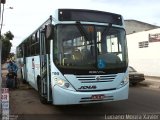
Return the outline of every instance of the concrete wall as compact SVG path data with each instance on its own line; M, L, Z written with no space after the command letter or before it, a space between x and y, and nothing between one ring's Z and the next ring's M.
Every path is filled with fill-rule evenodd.
M138 71L144 73L145 75L152 76L156 76L160 77L160 42L148 42L148 47L140 48L139 47L139 42L148 41L149 41L149 34L155 34L160 33L160 28L156 29L155 29L147 31L140 32L128 35L127 36L128 51L129 59L129 65L133 66Z

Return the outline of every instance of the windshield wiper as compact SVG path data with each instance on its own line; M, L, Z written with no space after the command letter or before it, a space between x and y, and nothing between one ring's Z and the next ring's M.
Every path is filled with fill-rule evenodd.
M109 31L112 26L111 22L109 25L110 26L105 27L104 32L103 30L101 37L102 35L102 41L106 35L107 35Z
M80 22L76 22L77 27L79 30L82 36L84 36L85 40L88 41L89 41L89 38L87 33L86 30L85 30Z

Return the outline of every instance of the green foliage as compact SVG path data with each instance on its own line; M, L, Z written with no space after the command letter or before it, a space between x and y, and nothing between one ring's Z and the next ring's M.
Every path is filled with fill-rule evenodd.
M14 36L10 31L9 31L5 33L4 36L6 40L13 40Z
M1 53L2 57L1 56L2 60L2 61L6 61L6 60L8 57L9 56L12 45L13 44L9 41L12 40L13 40L14 36L9 30L8 32L7 32L3 35L1 36L2 44L2 55Z

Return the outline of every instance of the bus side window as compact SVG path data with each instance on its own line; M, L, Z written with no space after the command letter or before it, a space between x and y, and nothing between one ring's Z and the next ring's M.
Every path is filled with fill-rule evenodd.
M36 44L37 42L36 47L36 54L39 55L40 53L40 42L39 44L40 34L39 35L40 31L37 31L36 36Z
M25 51L25 56L28 57L29 57L30 50L28 42L25 43L25 49L24 47Z
M20 58L24 55L23 54L22 47L20 45L17 49L17 57Z

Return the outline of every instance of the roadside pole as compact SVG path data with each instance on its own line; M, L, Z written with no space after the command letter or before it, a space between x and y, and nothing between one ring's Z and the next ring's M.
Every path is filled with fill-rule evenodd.
M2 113L1 108L1 99L2 91L1 93L2 87L2 72L1 67L2 69L1 64L1 52L2 48L1 50L2 46L1 37L0 39L0 114L2 114L1 111ZM1 9L1 8L0 7L0 9Z
M1 34L1 29L0 32L0 113L2 116L2 112L1 109L2 111L1 107L2 103L1 105L1 99L2 91L1 93L2 85L2 71L1 67L2 69L1 64L1 57L2 59L1 55L2 47ZM0 21L1 19L1 0L0 1Z
M2 92L2 69L1 69L2 67L1 62L2 64L1 57L2 59L1 55L2 51L2 46L1 33L1 28L0 30L0 113L2 116L2 96L1 98ZM1 4L5 4L6 0L0 0L0 22L1 20ZM1 24L2 24L2 23L1 22Z
M2 106L1 102L1 98L2 92L1 93L2 87L2 76L1 63L1 52L2 44L1 43L2 43L0 39L0 113L2 115L1 111L2 113L1 108L1 104Z

